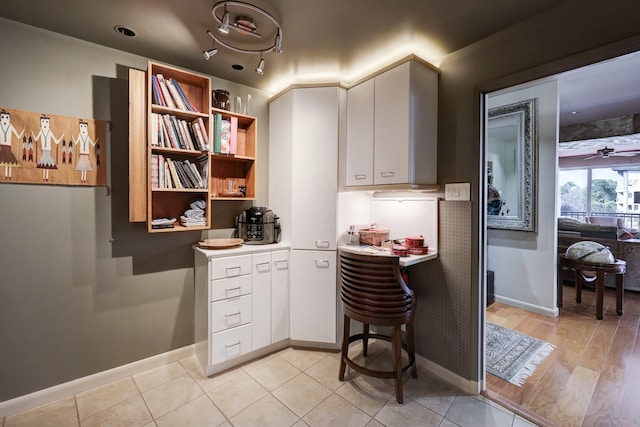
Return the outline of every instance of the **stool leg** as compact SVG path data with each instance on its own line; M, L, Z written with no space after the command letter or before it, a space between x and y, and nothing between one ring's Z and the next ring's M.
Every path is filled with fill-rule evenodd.
M623 274L616 274L616 311L618 315L622 315L623 313L624 286L623 278Z
M403 403L402 378L402 371L401 348L401 330L400 325L393 326L392 340L393 362L396 375L395 380L395 385L396 399L399 405Z
M363 356L367 357L368 352L368 348L369 330L370 329L369 324L364 323L366 324L363 324Z
M350 332L350 318L346 315L344 315L343 326L343 337L341 349L341 353L339 373L339 380L344 381L345 370L346 368L345 358L348 357L349 336Z
M603 305L604 283L604 272L598 270L596 281L596 318L600 321L603 317Z
M417 378L417 369L415 361L415 345L414 332L413 319L406 325L407 346L407 350L409 357L409 363L412 364L411 374L412 378Z

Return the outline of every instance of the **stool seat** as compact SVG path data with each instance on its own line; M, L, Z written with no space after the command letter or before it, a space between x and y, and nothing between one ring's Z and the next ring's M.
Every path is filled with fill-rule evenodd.
M411 371L412 378L417 378L413 322L415 314L416 300L413 291L407 287L399 267L399 256L375 256L359 254L339 250L341 286L341 296L344 314L343 337L342 341L339 380L344 381L345 370L347 365L361 374L378 378L393 378L395 382L396 399L399 404L403 404L403 372ZM348 356L349 344L362 340L362 355L367 356L369 338L375 338L390 342L392 346L393 362L393 370L376 370L364 367ZM350 327L351 319L361 322L364 329L361 334L350 335ZM371 326L391 327L392 331L391 335L369 332ZM402 367L401 353L404 349L408 355L408 363ZM406 343L402 343L402 325L406 325Z
M558 256L558 277L557 290L558 306L562 307L562 268L565 267L571 269L575 272L576 294L576 302L581 303L581 298L582 288L585 283L593 280L595 278L585 275L585 272L593 272L595 276L596 304L596 319L601 320L603 316L604 279L606 274L616 274L616 311L618 315L623 315L623 309L624 275L626 271L626 262L617 258L613 264L605 264L589 262L568 258L564 254Z

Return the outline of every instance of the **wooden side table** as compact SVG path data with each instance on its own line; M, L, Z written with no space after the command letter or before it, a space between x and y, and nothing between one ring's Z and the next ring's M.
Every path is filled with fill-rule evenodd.
M576 292L576 302L581 303L582 286L587 280L583 273L585 271L593 271L596 275L595 281L596 299L596 319L601 320L603 316L604 277L607 273L616 275L616 313L621 316L623 312L623 295L624 289L623 282L626 269L626 262L617 258L613 264L604 264L587 262L568 258L564 255L559 255L558 266L558 277L557 290L558 306L562 307L562 268L565 267L573 270L575 274Z

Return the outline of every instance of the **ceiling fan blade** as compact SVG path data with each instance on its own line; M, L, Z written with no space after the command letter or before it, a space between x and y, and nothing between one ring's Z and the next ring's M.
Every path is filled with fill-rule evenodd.
M629 151L627 152L618 152L609 154L609 156L616 156L627 157L631 157L636 155L640 153L640 152L637 152Z

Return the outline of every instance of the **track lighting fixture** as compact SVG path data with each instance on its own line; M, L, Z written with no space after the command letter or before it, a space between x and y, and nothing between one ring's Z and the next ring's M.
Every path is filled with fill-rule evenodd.
M227 10L226 4L225 3L222 21L218 28L219 31L224 34L228 34L229 32L229 13Z
M215 41L214 44L212 48L207 50L203 51L203 55L205 59L205 60L209 60L211 57L218 53L218 49L216 48L215 47Z
M281 38L280 29L279 29L276 35L274 47L273 48L273 52L277 53L278 54L282 53Z
M263 75L264 71L265 61L261 55L259 63L255 70L257 74L262 75Z
M212 6L212 16L218 24L218 32L213 33L207 30L207 34L219 45L231 51L239 53L260 55L260 60L255 70L259 74L263 74L265 63L263 54L273 52L278 54L282 53L282 47L283 33L280 24L276 18L264 9L242 1L222 0ZM203 56L208 60L219 50L215 48L203 51Z

